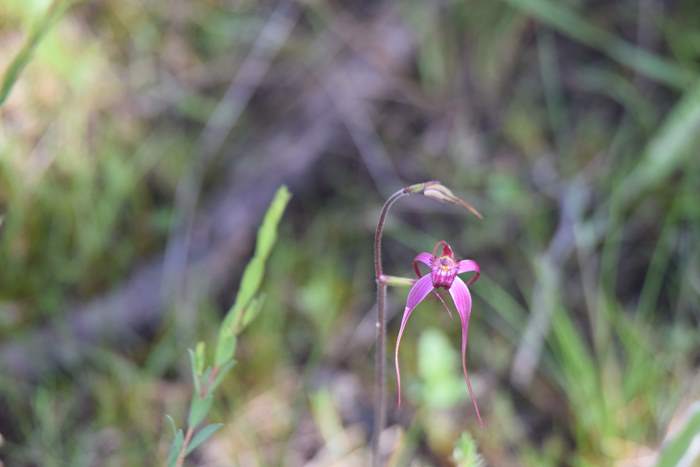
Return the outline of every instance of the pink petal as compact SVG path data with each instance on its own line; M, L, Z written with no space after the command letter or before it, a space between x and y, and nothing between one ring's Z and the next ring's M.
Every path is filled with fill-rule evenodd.
M421 263L431 268L434 257L433 255L427 252L421 252L414 258L413 263L413 267L418 277L421 277L420 271L417 263Z
M458 270L457 274L461 274L467 272L475 272L475 274L468 280L467 285L470 285L475 282L479 278L480 274L480 269L479 264L472 260L467 259L458 262Z
M400 407L401 397L401 385L399 363L399 358L398 358L400 343L404 329L415 307L433 290L432 281L430 275L425 275L415 282L408 295L407 303L403 313L401 324L397 339L395 351L395 364L397 377L398 399L398 404Z
M461 347L463 374L468 388L469 394L474 406L480 425L483 425L478 406L475 398L473 392L466 366L466 355L468 336L468 329L471 312L472 302L471 295L467 286L458 276L454 281L449 291L452 297L461 320L462 330L462 342Z

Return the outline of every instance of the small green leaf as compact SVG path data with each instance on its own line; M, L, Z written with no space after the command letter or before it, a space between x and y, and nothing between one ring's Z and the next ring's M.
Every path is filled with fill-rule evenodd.
M212 368L208 367L200 377L200 382L201 391L196 394L201 396L205 396L209 395L213 393L212 388L209 383L211 378Z
M200 375L196 369L196 359L194 351L192 349L188 349L188 353L189 355L192 373L193 382L195 387L195 394L199 394L201 390Z
M43 15L30 31L24 43L12 61L7 68L0 83L0 106L4 103L21 73L30 61L37 46L56 22L62 17L65 12L76 0L54 0L49 6Z
M244 330L252 321L259 313L262 308L265 299L265 295L261 294L253 299L249 305L245 310L239 329L236 331L240 332Z
M211 424L201 429L193 438L186 451L186 455L190 453L205 441L211 437L214 433L220 429L224 425L221 423L217 423L215 424Z
M184 434L181 428L176 434L170 449L167 463L168 467L174 467L176 464L178 455L181 451L184 440Z
M232 360L237 344L237 338L233 330L233 326L229 325L220 332L216 358L216 366L222 366L226 362Z
M177 428L173 418L169 415L165 415L165 417L168 422L168 423L172 430L173 434L173 436L176 436L177 430Z
M198 392L193 399L190 409L190 412L188 418L188 427L195 428L205 418L211 407L213 401L213 397L211 393L202 399Z
M206 365L206 346L204 342L200 341L197 345L195 351L195 359L197 371L198 374L202 374Z

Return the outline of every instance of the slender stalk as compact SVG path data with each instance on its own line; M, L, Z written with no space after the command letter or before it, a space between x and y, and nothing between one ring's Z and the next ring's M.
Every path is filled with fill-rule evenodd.
M186 456L186 452L193 435L194 429L193 427L189 427L186 433L185 440L184 438L183 444L177 459L176 467L181 467L184 465L184 461Z
M414 285L416 281L416 279L387 275L382 275L379 281L388 287L390 286L397 287L410 287Z
M372 443L372 463L373 467L380 467L380 460L379 445L381 433L384 429L386 416L386 387L385 375L386 371L385 367L386 351L385 347L386 333L385 313L386 285L378 281L377 290L377 336L376 340L375 383L374 420L374 431Z
M381 242L387 214L392 205L400 198L412 194L408 189L404 188L391 195L385 203L381 211L374 238L374 258L375 278L377 285L377 320L376 324L377 332L376 344L375 381L374 422L374 433L372 445L372 466L380 467L379 444L381 433L385 425L386 411L386 383L385 379L386 369L386 350L385 346L386 336L386 327L385 308L387 284L383 275L381 251Z

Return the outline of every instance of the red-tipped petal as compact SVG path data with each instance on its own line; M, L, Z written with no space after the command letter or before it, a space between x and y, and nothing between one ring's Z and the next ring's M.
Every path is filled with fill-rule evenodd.
M478 280L480 276L480 268L477 262L473 260L466 259L458 262L458 269L457 274L461 274L467 272L474 272L475 274L467 280L467 285L470 285Z
M454 255L453 251L448 243L444 241L440 241L443 245L443 251L442 256L447 256L453 259L454 259Z
M463 373L474 408L480 425L483 426L483 422L481 418L477 402L474 396L467 369L466 362L466 354L468 338L468 333L469 321L471 313L472 302L471 295L467 286L459 277L456 277L449 291L452 297L461 320L462 330L462 339L461 348Z
M425 252L421 252L414 258L413 263L413 268L416 273L417 277L422 277L417 263L421 263L431 268L434 257L431 253Z
M432 280L429 274L418 279L409 292L406 306L404 310L400 327L396 343L395 354L395 365L397 377L398 405L400 406L401 398L401 384L399 362L399 358L398 358L400 343L404 329L413 311L418 304L425 299L428 294L433 290Z
M440 247L442 247L442 251L441 256L447 256L454 260L454 253L452 249L448 243L443 240L439 240L436 244L433 250L433 256L437 257Z

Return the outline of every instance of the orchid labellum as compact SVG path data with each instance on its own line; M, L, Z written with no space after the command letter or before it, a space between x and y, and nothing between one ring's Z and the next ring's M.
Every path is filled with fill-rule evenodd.
M395 359L398 387L398 400L399 406L401 399L401 387L399 363L399 348L404 329L414 309L421 302L431 293L437 296L447 309L447 305L438 293L438 289L446 289L450 295L460 318L462 331L461 349L463 374L479 423L483 425L477 403L473 393L466 365L466 355L468 336L468 328L472 305L471 295L468 286L477 280L480 274L479 265L474 261L468 259L457 261L451 248L445 241L440 241L436 245L432 253L424 252L417 255L413 262L414 270L419 278L413 285L408 295L406 306L404 310L396 344ZM430 272L424 275L420 274L419 262L430 268ZM475 273L465 283L458 275L469 272ZM440 256L436 253L442 248Z

